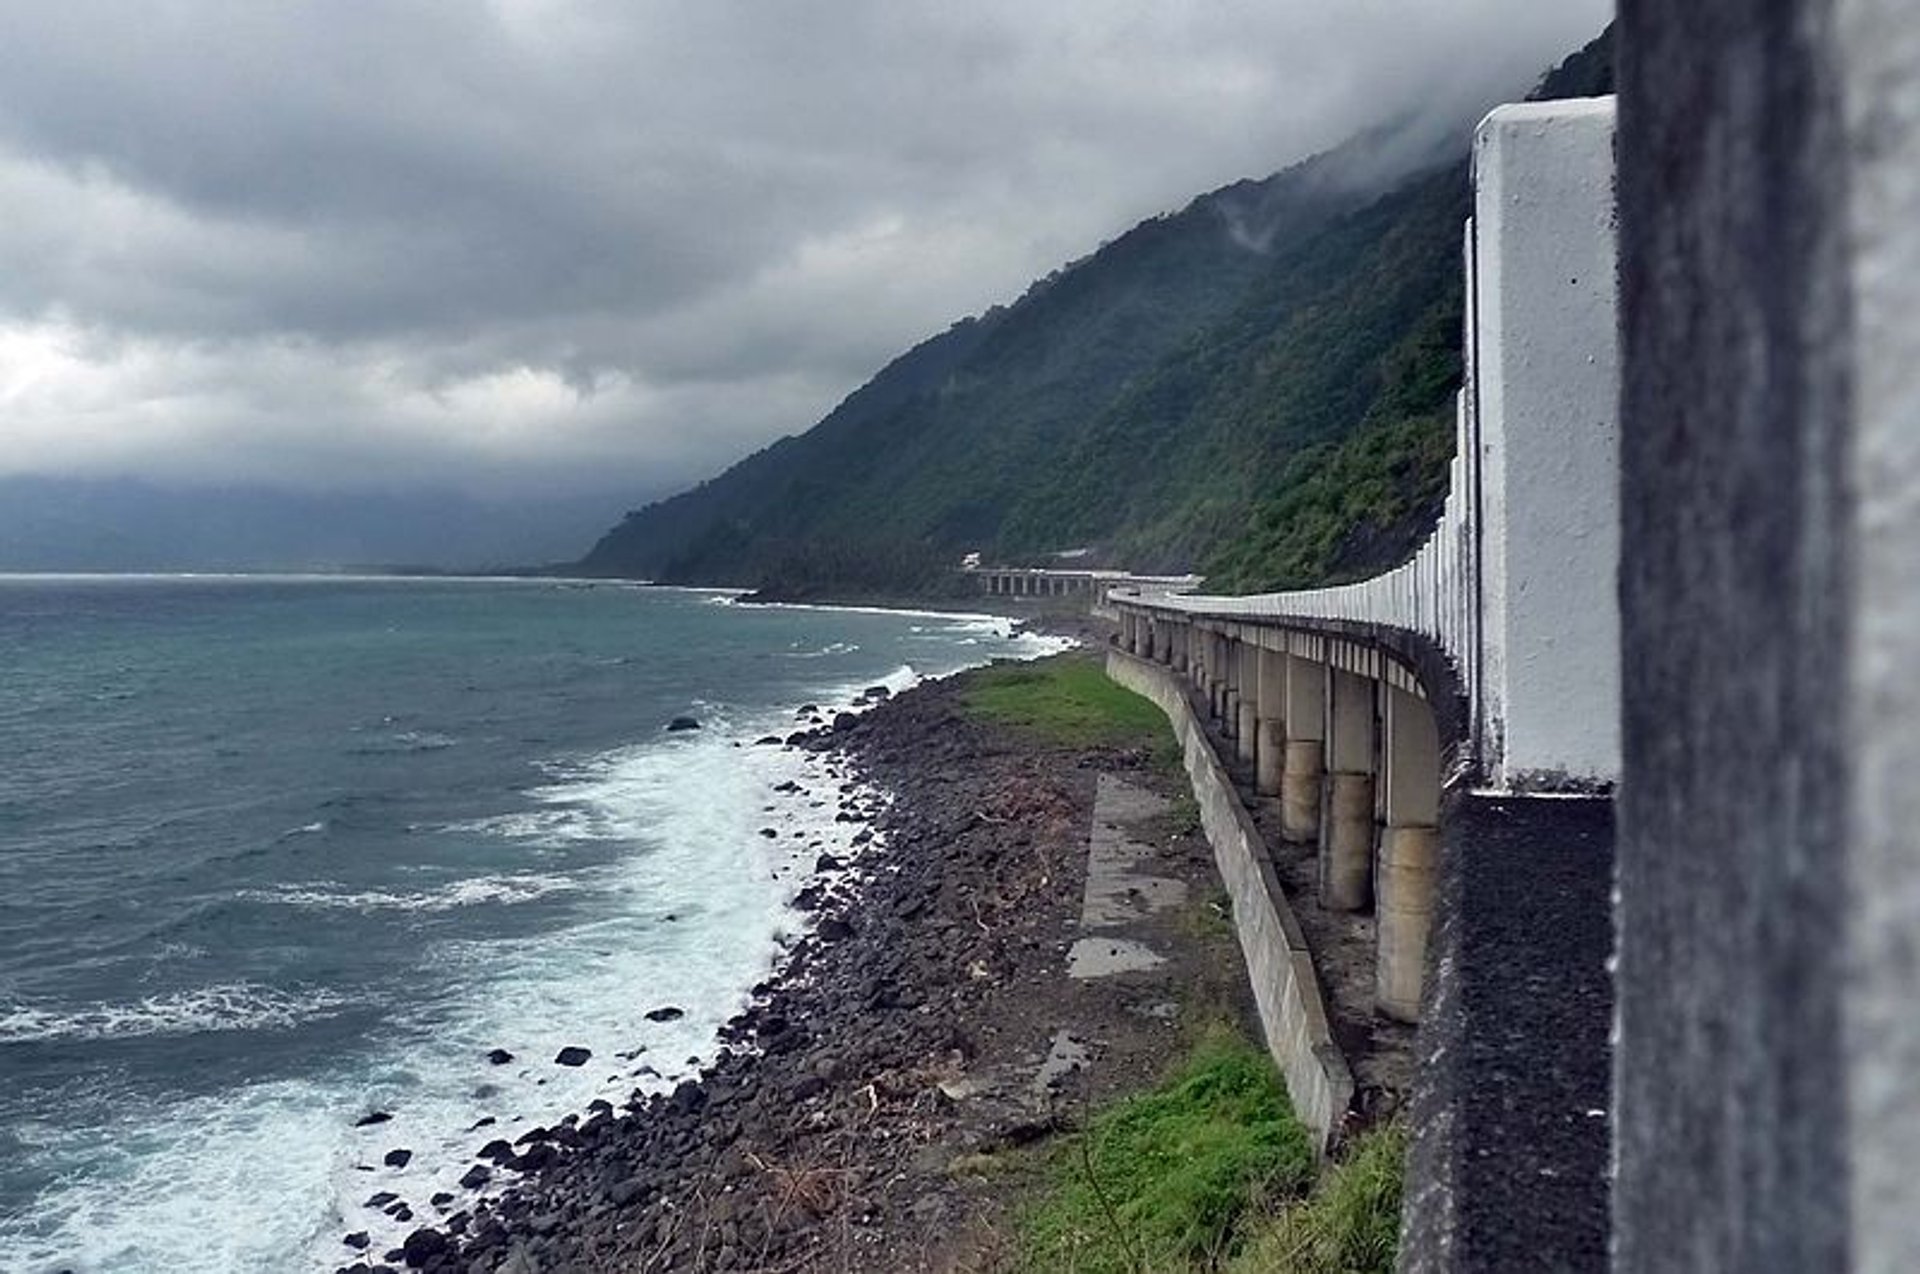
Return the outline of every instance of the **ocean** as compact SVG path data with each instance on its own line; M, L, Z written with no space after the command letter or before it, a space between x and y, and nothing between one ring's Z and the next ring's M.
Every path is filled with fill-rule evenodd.
M457 1185L482 1141L686 1078L713 1052L715 1034L806 921L789 906L820 852L856 852L827 758L754 742L797 729L801 705L842 711L865 690L1058 647L993 617L737 605L725 594L558 581L153 577L0 577L0 1271L270 1271L330 1269L353 1256L341 1235L369 1230L375 1253L440 1215L428 1199ZM584 1066L555 1062L566 1047L590 1050ZM367 1203L393 1194L411 1221ZM700 730L667 731L677 716L697 718Z

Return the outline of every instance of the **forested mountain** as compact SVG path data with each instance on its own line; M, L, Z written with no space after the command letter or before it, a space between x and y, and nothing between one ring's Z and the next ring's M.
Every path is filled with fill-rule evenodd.
M1469 207L1464 120L1443 152L1406 154L1401 131L1380 128L1265 180L1228 186L1142 225L1034 285L1016 302L960 323L902 355L805 434L781 440L693 490L629 514L581 562L581 570L680 582L748 585L795 597L921 588L973 549L993 560L1036 559L1053 550L1092 545L1108 560L1143 569L1199 568L1225 589L1291 587L1378 569L1413 547L1437 508L1452 447L1451 400L1460 375L1461 229ZM1610 37L1603 36L1544 80L1538 96L1583 96L1611 91Z

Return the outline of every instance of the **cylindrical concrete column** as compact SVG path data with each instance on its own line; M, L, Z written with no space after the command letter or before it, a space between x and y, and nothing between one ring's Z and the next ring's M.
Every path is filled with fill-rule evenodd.
M1330 667L1327 671L1327 736L1324 756L1328 769L1326 814L1322 827L1319 886L1321 906L1337 910L1362 910L1372 902L1375 840L1376 683L1369 677Z
M1282 834L1286 839L1298 842L1316 841L1320 829L1325 723L1325 664L1297 655L1289 655L1286 664L1286 699L1287 741L1281 788L1282 800Z
M1285 666L1287 655L1282 651L1263 647L1259 650L1256 770L1256 790L1262 796L1278 796L1281 791L1285 752Z
M1376 1004L1384 1014L1404 1022L1418 1022L1426 961L1426 950L1433 919L1439 843L1438 830L1431 827L1389 827L1382 838L1378 869L1379 901L1376 909L1378 930Z
M1327 817L1324 821L1319 874L1320 904L1329 910L1361 911L1372 901L1374 842L1374 783L1371 775L1362 773L1334 773L1328 777Z
M1220 711L1220 725L1223 736L1228 739L1234 739L1238 733L1240 700L1241 696L1239 644L1237 638L1229 633L1222 638L1222 652L1223 690Z
M1257 720L1259 696L1259 647L1250 639L1258 634L1248 632L1237 645L1237 658L1240 686L1240 698L1237 706L1236 737L1238 760L1251 767L1256 767L1258 732Z
M1214 721L1225 721L1229 679L1226 664L1227 638L1220 632L1216 630L1209 633L1210 672L1209 711Z
M1438 843L1437 823L1440 796L1438 732L1433 715L1425 700L1390 685L1382 691L1385 703L1381 802L1385 819L1376 866L1377 964L1376 1003L1383 1012L1402 1021L1417 1021L1428 937L1433 915Z

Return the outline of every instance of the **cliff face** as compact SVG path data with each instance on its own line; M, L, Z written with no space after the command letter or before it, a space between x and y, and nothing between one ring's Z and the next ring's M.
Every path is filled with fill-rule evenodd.
M1222 188L1142 225L1038 282L1014 303L964 321L902 355L805 434L781 440L693 490L628 514L579 564L585 572L773 588L786 594L913 588L937 578L967 550L1011 560L1084 545L1138 568L1204 568L1226 587L1273 587L1368 571L1412 546L1437 505L1451 445L1450 400L1459 376L1460 226L1467 213L1466 137L1470 121L1461 121L1443 150L1407 145L1410 129L1378 129L1271 177ZM1611 64L1603 37L1542 82L1540 96L1574 96L1609 91Z

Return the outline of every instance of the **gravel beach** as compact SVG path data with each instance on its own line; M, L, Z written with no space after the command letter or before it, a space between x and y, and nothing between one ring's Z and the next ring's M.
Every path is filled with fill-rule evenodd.
M814 921L752 1003L722 1031L722 1053L702 1078L613 1110L603 1103L556 1127L475 1129L473 1183L512 1184L483 1198L411 1201L423 1225L390 1252L342 1247L343 1270L402 1269L550 1274L554 1271L995 1269L1008 1251L1006 1185L963 1170L981 1155L1034 1144L1080 1121L1091 1102L1149 1083L1179 1050L1184 1026L1200 1017L1249 1013L1237 951L1221 915L1208 845L1174 805L1185 779L1151 762L1147 748L1061 748L963 711L964 675L926 684L782 744L824 751L834 790L787 795L841 802L840 819L863 824L851 862L825 854L800 901Z

